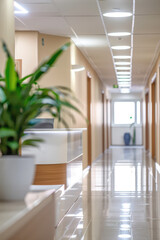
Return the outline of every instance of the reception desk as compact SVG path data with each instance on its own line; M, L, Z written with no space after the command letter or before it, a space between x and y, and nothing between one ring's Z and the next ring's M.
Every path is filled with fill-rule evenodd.
M25 132L28 134L25 138L39 138L43 140L43 142L39 144L38 148L28 147L22 149L22 155L25 154L35 155L36 159L36 172L34 182L33 184L38 185L59 185L64 184L66 188L76 183L78 179L82 177L82 157L83 153L82 148L82 133L83 129L70 129L69 131L65 129L56 129L40 130L36 129Z

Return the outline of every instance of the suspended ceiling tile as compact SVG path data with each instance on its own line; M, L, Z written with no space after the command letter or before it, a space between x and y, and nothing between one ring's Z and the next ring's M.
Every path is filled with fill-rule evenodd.
M105 47L98 47L93 49L91 48L85 48L89 57L92 58L93 61L98 63L102 65L101 66L103 65L105 68L109 66L109 67L113 67L112 64L112 58L109 48Z
M31 4L40 4L53 3L53 0L17 0L18 3Z
M134 34L160 34L160 15L147 15L143 16L136 16L135 21Z
M129 45L130 47L131 43L131 36L119 37L112 37L108 36L110 43L111 46L115 46L118 45L116 46L123 45Z
M150 34L145 34L143 35L135 35L133 36L134 42L134 47L137 48L137 47L144 48L148 48L152 47L150 48L155 49L160 40L160 34L156 34L148 35Z
M17 18L15 18L15 29L18 30L27 30L27 26L21 21Z
M67 36L72 34L72 32L68 25L66 23L64 19L60 17L39 17L33 18L29 17L25 19L25 23L29 30L37 30L42 33L57 35L58 35L62 36L67 35Z
M136 80L132 79L132 86L142 86L144 88L145 83L144 79L143 81L140 79L135 78L138 80Z
M115 10L122 11L127 11L132 12L133 6L132 1L124 0L121 1L117 0L109 0L111 1L105 0L107 1L99 1L100 6L102 11L102 13L104 13L112 11L117 11Z
M62 15L63 14L65 16L90 16L95 15L99 16L99 13L96 1L90 0L58 0L54 0L55 3L59 9Z
M73 29L77 35L93 35L104 34L104 30L100 17L67 17L65 18L68 23Z
M154 55L156 49L154 48L137 48L135 47L133 51L133 60L135 63L136 65L136 61L143 61L145 64L145 60L146 61L152 62L151 61Z
M108 86L113 86L113 84L117 84L117 81L115 77L114 79L111 72L111 74L109 78L108 76L108 72L106 75L102 76L102 79L104 83ZM107 79L106 77L107 74Z
M129 56L131 55L131 50L129 49L127 50L113 50L113 56L122 55L128 55L126 56L130 55Z
M141 76L142 80L144 79L146 72L146 67L147 67L145 63L145 65L143 64L139 64L139 67L136 66L134 69L132 66L132 73L134 77L138 77Z
M64 36L73 36L72 28L81 40L84 40L80 34L86 35L85 37L87 41L80 46L81 50L85 52L88 59L98 73L102 80L108 85L112 85L116 80L112 57L109 48L99 13L96 1L90 0L16 0L29 10L28 16L18 16L19 20L16 18L16 29L21 30L36 30L43 33ZM133 84L137 84L139 87L144 81L145 77L149 70L156 53L156 47L158 46L160 37L160 29L159 25L160 19L160 0L136 0L135 19L135 24L133 40L133 64L132 68L133 78ZM108 32L117 32L126 31L131 32L132 24L132 17L117 19L103 17L107 33ZM100 6L102 12L110 11L114 8L118 8L123 11L132 11L132 1L124 0L99 0ZM123 37L121 41L117 38L109 37L110 45L128 45L131 41L130 37ZM117 50L113 50L113 55L130 55L131 51L127 50L121 51ZM90 35L96 35L94 37Z
M26 6L25 4L25 8L29 11L29 14L34 13L39 13L39 14L43 12L46 13L50 13L51 11L53 15L53 13L58 14L59 14L59 13L56 7L52 4L27 4Z
M147 14L151 15L150 14L154 15L156 14L160 14L160 1L158 0L141 0L139 1L135 1L135 14L142 14L149 15Z
M123 18L105 18L104 16L104 21L107 32L107 33L114 32L131 32L132 26L132 18L125 19Z
M107 39L105 35L78 35L78 39L77 37L73 37L72 39L78 47L90 48L93 49L92 52L95 48L95 52L97 48L101 48L103 47L107 48L108 46L108 44Z
M29 15L33 13L39 13L39 14L44 12L45 13L59 14L59 11L56 6L53 2L54 1L22 1L26 3L25 4L21 4L24 8L28 10L30 12L26 15Z

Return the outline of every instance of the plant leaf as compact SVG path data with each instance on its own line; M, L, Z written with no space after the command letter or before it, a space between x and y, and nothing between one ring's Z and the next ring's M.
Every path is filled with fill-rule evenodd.
M21 83L27 79L33 76L35 74L31 73L33 74L30 74L26 76L25 77L20 79L20 83Z
M51 57L42 64L40 66L34 73L31 79L31 82L37 81L43 74L47 72L50 68L56 61L63 51L64 51L70 46L70 42L69 42L65 44L52 55L51 56Z
M0 138L7 137L12 137L16 136L16 131L12 129L6 128L0 128Z
M11 56L6 44L4 41L2 41L2 45L3 49L7 56L8 59L10 56Z
M37 147L38 143L40 143L45 142L41 139L27 139L23 141L22 146L33 146Z
M11 141L9 142L8 140L7 145L8 146L12 149L14 150L19 148L19 143L15 141Z
M5 75L6 86L9 91L14 91L16 90L17 82L17 74L15 70L15 65L12 57L9 57L6 64Z

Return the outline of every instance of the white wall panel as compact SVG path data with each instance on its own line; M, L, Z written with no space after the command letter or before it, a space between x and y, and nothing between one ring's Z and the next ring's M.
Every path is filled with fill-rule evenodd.
M133 136L133 128L127 127L121 127L115 126L117 127L112 127L112 145L125 145L124 142L124 135L127 131L128 132ZM136 145L142 145L142 126L137 126L136 129ZM131 138L130 145L132 145L132 140Z

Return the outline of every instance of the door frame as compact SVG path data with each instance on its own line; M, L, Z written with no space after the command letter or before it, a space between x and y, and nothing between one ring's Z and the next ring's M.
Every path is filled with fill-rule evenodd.
M92 139L91 124L91 79L92 79L90 75L88 73L87 76L87 118L89 122L87 126L87 135L88 151L88 166L91 166L92 162Z

